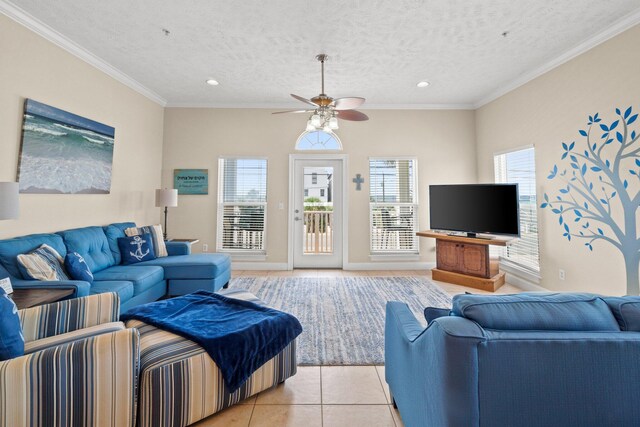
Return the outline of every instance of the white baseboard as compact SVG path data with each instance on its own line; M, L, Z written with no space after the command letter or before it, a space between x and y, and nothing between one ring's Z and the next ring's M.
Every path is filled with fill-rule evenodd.
M549 290L539 285L541 279L539 274L535 274L527 269L523 268L518 265L513 263L508 260L501 259L500 264L500 269L506 273L505 281L509 284L514 285L526 291L539 292L548 292Z
M345 270L427 270L435 267L435 262L369 262L367 263L348 263L342 268Z
M232 270L248 270L252 271L261 270L279 270L287 270L287 263L277 263L255 262L240 262L232 261Z

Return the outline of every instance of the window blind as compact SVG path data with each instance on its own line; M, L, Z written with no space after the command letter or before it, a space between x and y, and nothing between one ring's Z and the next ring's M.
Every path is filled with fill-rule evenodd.
M418 207L416 175L416 159L375 158L370 160L370 250L372 254L397 253L418 253L418 241L415 234L417 230Z
M265 252L265 246L266 206L267 202L267 159L219 158L218 219L217 250L221 251L244 252Z
M518 184L520 214L520 240L503 250L502 256L522 267L536 272L540 272L539 261L538 230L535 170L535 156L534 147L494 155L495 182L500 183L514 183Z

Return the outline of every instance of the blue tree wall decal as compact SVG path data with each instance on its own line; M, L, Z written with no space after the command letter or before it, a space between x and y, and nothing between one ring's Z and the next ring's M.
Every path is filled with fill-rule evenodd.
M636 144L640 136L635 130L631 131L630 127L638 118L630 106L623 112L616 108L617 118L608 125L603 123L599 115L589 116L586 130L579 130L579 134L586 140L586 149L581 152L576 146L576 142L562 143L563 152L561 156L561 161L569 164L570 168L561 170L555 164L550 172L547 179L561 181L562 185L557 196L551 198L545 193L540 207L549 209L556 214L564 236L570 241L574 238L586 239L585 247L592 251L594 243L598 241L607 242L622 252L625 262L627 281L627 295L638 295L640 291L640 239L638 238L637 211L640 204L640 190L634 192L630 187L637 188L640 183L640 143Z

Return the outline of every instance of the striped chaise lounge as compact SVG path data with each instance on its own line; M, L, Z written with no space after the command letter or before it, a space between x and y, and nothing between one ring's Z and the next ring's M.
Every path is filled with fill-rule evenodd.
M139 400L138 427L179 427L189 425L284 381L296 373L296 344L295 340L280 353L257 370L253 374L242 387L233 393L227 391L219 369L202 347L195 343L172 333L161 330L137 320L126 321L126 327L136 329L140 332L141 365L138 402ZM247 300L263 304L258 298L244 290L229 289L218 292L229 297Z
M118 321L119 313L119 300L115 293L104 293L18 311L25 341L25 355L0 362L0 427L29 426L92 426L119 427L134 426L136 418L136 390L139 368L139 335L136 329L125 329L124 324Z

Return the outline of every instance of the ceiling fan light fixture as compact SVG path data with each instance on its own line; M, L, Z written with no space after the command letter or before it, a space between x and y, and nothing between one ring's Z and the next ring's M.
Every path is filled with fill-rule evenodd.
M311 122L311 120L309 120L308 122L307 120L306 131L310 132L316 130L316 128Z
M320 115L316 114L313 114L310 119L311 124L315 127L319 127L322 125L322 121Z
M335 117L331 117L329 120L328 125L331 130L335 130L339 128L338 119Z
M207 79L206 82L208 85L215 86L219 85L219 82L217 80L213 79Z
M430 82L426 81L421 81L417 83L417 87L420 88L424 88L429 86L430 84Z

